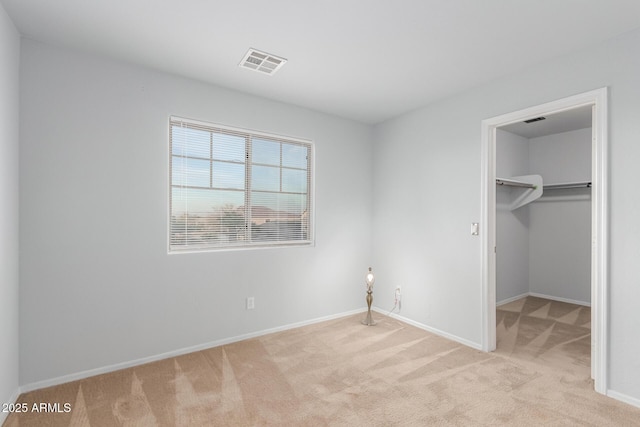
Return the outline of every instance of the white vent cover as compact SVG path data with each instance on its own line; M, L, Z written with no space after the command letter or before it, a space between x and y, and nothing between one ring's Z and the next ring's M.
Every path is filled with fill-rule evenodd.
M245 55L239 65L240 67L249 69L270 75L272 75L284 65L287 61L286 59L250 48Z

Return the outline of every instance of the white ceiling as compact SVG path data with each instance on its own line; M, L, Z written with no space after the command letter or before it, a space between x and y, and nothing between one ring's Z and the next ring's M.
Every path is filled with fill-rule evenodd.
M640 26L640 0L228 0L0 0L21 33L28 38L96 53L257 95L368 123L376 123L535 64L585 48ZM287 64L272 77L239 68L238 64L250 47L289 59Z
M586 106L551 114L544 115L545 119L531 123L519 122L500 127L504 130L519 135L528 139L593 127L592 126L592 106Z

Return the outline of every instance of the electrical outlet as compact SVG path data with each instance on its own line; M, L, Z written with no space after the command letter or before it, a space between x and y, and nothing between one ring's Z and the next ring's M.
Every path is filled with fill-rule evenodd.
M251 310L255 308L255 301L254 297L247 297L246 300L246 308L247 310Z

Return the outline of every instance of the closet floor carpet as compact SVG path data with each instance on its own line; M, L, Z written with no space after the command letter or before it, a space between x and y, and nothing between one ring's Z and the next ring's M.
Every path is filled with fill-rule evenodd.
M518 359L530 361L554 367L561 371L570 372L577 377L590 378L591 368L591 311L589 307L529 296L498 307L496 314L497 329L496 334L497 347L496 353Z
M520 302L500 309L498 326L501 348L498 352L484 353L380 314L375 315L378 325L371 327L360 325L361 315L351 316L272 334L89 378L20 395L19 402L29 405L44 402L71 403L70 413L38 413L10 414L4 427L31 426L204 426L490 426L501 425L534 426L627 426L640 424L640 409L597 394L593 390L584 353L588 330L586 326L589 316L581 309L576 312L552 304L547 309L537 300L526 300L518 310ZM542 362L552 359L564 363L562 370Z

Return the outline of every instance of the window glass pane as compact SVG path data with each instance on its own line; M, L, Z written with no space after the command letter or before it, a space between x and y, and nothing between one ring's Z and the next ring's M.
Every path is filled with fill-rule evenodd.
M299 217L307 208L307 196L303 195L275 193L255 192L255 191L251 193L253 209L262 208L269 210L273 212L277 212L285 216L292 216Z
M245 185L245 165L241 164L213 161L213 178L212 187L221 188L238 189L243 190Z
M210 187L210 162L207 160L196 159L173 156L172 161L172 186L187 186Z
M307 193L307 172L303 170L291 169L282 169L282 191L287 192Z
M246 157L245 137L221 133L212 133L213 143L213 159L218 160L223 160L240 162L244 162Z
M171 142L172 146L172 154L176 155L193 157L208 158L210 157L210 133L206 131L181 127L173 125L172 128L172 138Z
M280 168L267 166L253 166L252 171L252 190L273 191L280 191Z
M245 237L244 208L244 191L228 191L179 188L172 188L172 210L170 240L172 246L197 246L207 244L217 244L243 241Z
M244 191L217 190L174 187L172 190L172 213L179 214L189 211L198 215L207 215L220 209L229 207L238 208L244 206Z
M252 192L252 207L251 238L255 241L281 241L304 240L308 238L309 221L306 209L306 195L291 195L271 193Z
M308 148L303 146L283 143L282 146L282 166L286 167L290 167L303 169L307 169L307 152Z
M261 139L252 139L252 159L253 163L265 164L279 166L280 164L280 143Z

